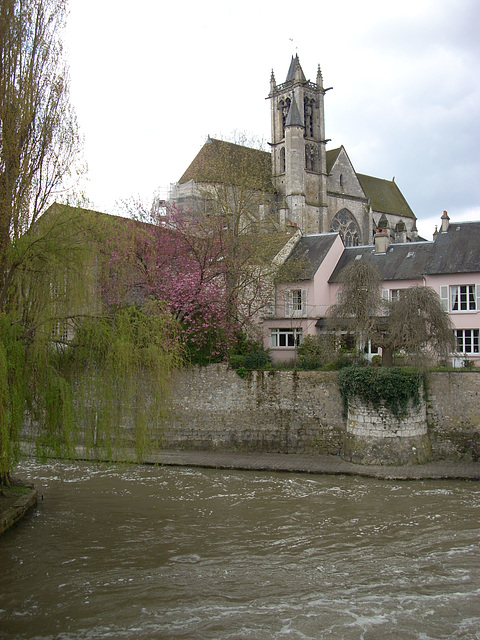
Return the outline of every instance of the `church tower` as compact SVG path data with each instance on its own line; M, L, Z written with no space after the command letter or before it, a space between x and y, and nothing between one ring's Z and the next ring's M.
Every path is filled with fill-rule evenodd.
M323 86L323 79L319 66L315 83L306 80L298 56L292 58L286 81L282 84L277 85L272 71L269 97L271 101L272 161L273 182L279 197L279 208L282 221L286 224L290 222L297 225L303 233L309 234L327 231L327 178L324 109L324 96L326 91Z

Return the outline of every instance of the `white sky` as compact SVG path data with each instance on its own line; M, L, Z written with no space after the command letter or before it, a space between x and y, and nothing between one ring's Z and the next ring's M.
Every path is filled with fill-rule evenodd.
M89 178L85 190L93 208L114 214L120 200L138 196L149 203L156 190L166 195L170 184L178 180L208 136L230 138L235 130L270 141L270 102L266 100L272 67L278 84L285 80L292 54L298 53L306 77L315 81L317 65L321 65L325 87L334 86L326 95L326 134L331 140L327 149L344 145L357 172L395 180L417 216L420 235L430 240L444 208L453 221L480 219L480 4L477 0L404 0L395 3L384 0L307 0L301 3L283 0L244 0L240 3L223 0L183 0L70 0L70 16L65 38L71 73L71 96L85 141L85 158L89 167Z

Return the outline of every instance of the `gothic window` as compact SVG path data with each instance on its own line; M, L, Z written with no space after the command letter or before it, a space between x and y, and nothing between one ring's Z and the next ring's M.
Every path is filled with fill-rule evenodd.
M358 246L360 243L360 229L353 215L349 210L344 208L337 213L332 220L331 231L338 232L340 235L346 247Z
M286 120L289 112L291 101L288 97L284 100L280 100L279 105L279 109L281 113L282 121L282 138L286 137L285 136L285 130Z
M313 122L314 100L309 98L305 97L304 102L304 112L305 134L308 137L313 137Z
M280 150L280 173L285 173L285 149L283 146Z

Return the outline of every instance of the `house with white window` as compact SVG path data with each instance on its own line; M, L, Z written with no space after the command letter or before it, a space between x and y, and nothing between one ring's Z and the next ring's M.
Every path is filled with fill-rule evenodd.
M365 260L375 265L382 276L382 297L393 302L402 295L402 291L413 286L429 286L437 292L454 326L457 348L452 355L452 364L460 367L467 358L480 366L480 222L451 223L445 211L441 220L441 230L435 233L434 241L392 242L393 237L388 228L378 229L373 245L345 247L339 233L330 233L302 236L285 261L298 264L298 276L294 281L277 285L274 314L264 321L266 347L270 348L273 361L292 360L295 356L297 347L307 334L316 335L325 330L327 310L337 299L338 292L341 287L343 269L354 260ZM370 345L369 356L378 351Z

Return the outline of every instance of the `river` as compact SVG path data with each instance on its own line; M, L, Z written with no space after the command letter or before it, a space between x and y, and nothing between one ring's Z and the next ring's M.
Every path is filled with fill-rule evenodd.
M25 461L15 475L33 481L44 499L20 524L0 538L0 637L5 640L26 638L62 640L107 638L148 639L297 640L480 639L480 484L467 481L419 481L397 482L348 477L144 466Z

